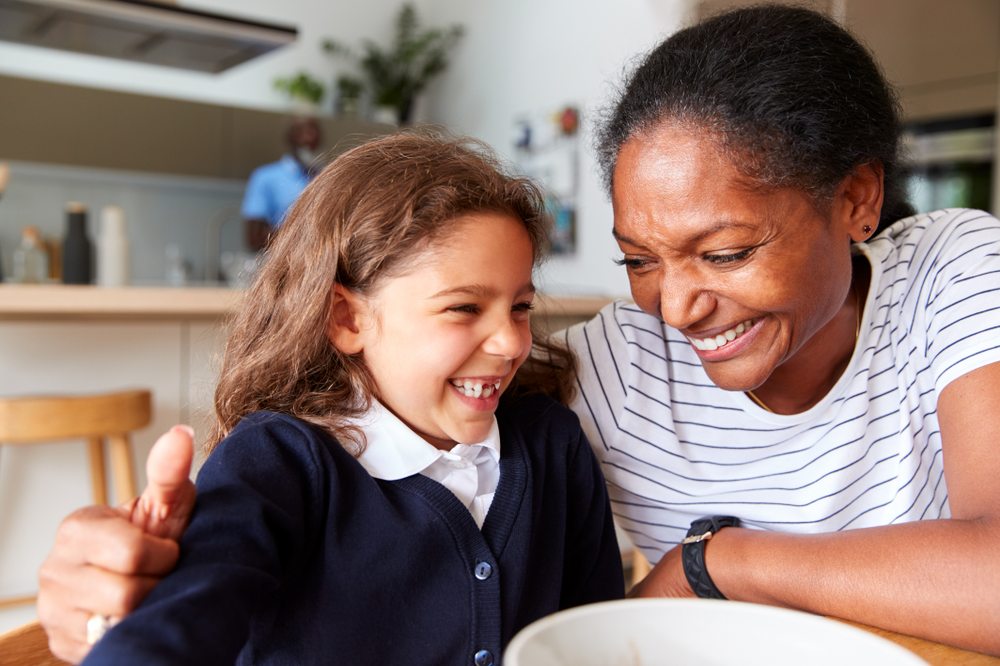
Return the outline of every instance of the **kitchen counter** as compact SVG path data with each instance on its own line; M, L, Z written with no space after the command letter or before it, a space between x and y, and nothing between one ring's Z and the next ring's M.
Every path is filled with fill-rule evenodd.
M222 317L234 309L242 295L241 291L219 287L148 287L142 286L117 288L82 285L23 285L6 283L0 285L0 319L109 319L122 318L161 319L212 319Z
M215 286L164 287L148 286L136 286L113 288L79 285L22 285L6 283L0 285L0 320L115 319L217 319L226 316L238 307L243 291ZM542 296L537 299L536 312L543 317L551 319L551 324L564 324L588 318L612 299L606 297L586 296Z

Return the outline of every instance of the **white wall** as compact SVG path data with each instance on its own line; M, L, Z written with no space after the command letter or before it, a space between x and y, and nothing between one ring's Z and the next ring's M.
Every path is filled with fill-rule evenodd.
M217 74L202 73L20 45L0 41L0 73L36 79L245 107L281 110L287 107L287 99L273 87L274 78L292 75L304 68L327 85L328 93L325 103L329 105L329 88L344 62L333 59L320 49L323 37L332 37L349 44L355 44L361 35L379 39L390 33L392 20L398 5L397 0L178 0L174 3L187 8L261 21L289 25L299 28L299 37L295 43Z
M506 0L493 2L462 0L424 0L419 4L430 24L462 23L467 31L446 74L430 88L428 98L419 110L422 117L484 140L512 159L511 139L514 119L519 115L555 110L567 104L577 105L582 110L583 128L576 256L551 258L543 269L540 286L550 292L627 295L628 289L624 271L611 262L618 253L611 236L612 216L610 205L602 189L592 146L593 122L598 110L606 106L628 65L663 38L679 28L690 4L689 0L620 0L615 2L559 0Z

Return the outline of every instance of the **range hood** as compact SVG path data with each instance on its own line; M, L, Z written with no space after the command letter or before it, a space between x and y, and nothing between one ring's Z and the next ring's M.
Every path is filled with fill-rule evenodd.
M0 40L178 68L217 73L290 43L297 38L297 30L293 27L263 23L183 8L171 3L139 0L0 0Z

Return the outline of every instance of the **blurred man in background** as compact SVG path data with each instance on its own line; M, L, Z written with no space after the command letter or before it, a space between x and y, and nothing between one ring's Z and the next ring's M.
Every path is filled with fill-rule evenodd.
M260 166L253 171L248 181L241 208L241 212L246 222L247 243L252 251L259 251L266 246L271 235L281 223L287 210L308 183L313 173L321 136L319 124L314 118L301 117L293 119L286 136L289 151L277 161Z

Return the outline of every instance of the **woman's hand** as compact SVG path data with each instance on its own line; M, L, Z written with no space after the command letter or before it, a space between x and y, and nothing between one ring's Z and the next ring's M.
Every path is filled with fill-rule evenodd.
M690 598L695 596L687 581L683 569L681 557L682 546L678 545L666 552L657 564L644 579L635 585L628 594L629 597L686 597Z
M90 648L86 640L86 623L95 614L121 618L135 608L163 576L174 567L179 553L177 542L185 528L194 504L195 490L189 476L193 453L193 432L185 426L176 426L157 440L146 463L149 484L141 496L121 507L93 506L77 510L65 519L58 529L54 546L39 572L38 616L48 634L50 649L55 656L73 662L83 660Z

